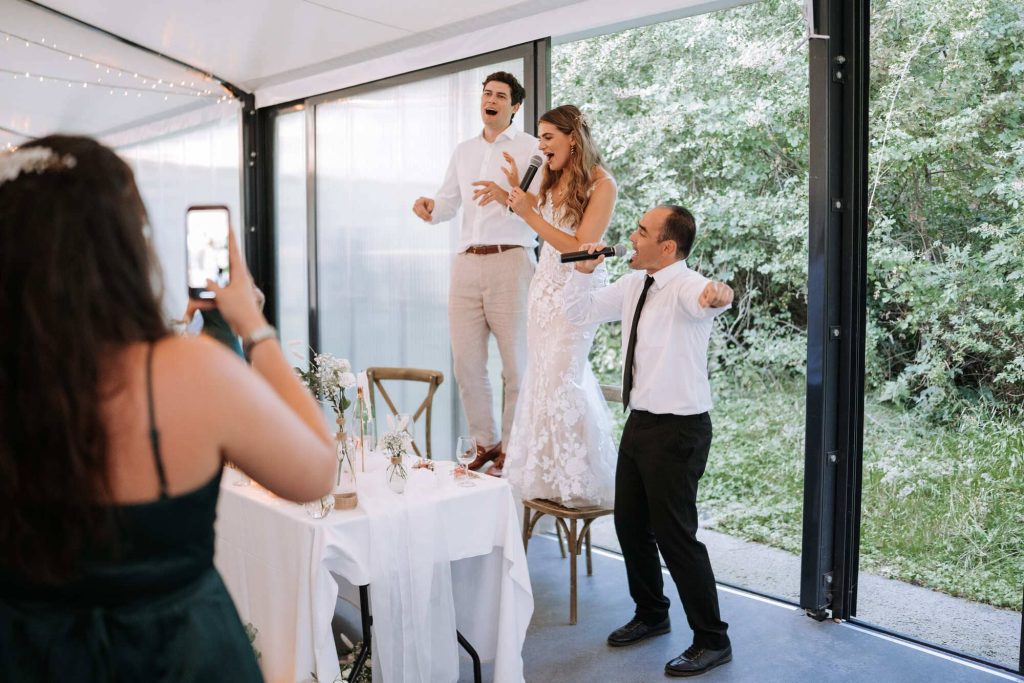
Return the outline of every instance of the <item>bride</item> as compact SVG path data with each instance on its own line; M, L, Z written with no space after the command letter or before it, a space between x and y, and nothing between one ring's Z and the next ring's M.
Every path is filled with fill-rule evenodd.
M513 189L506 202L544 241L529 291L527 339L528 360L504 462L504 474L522 499L545 498L568 506L609 505L613 502L616 450L612 439L610 414L588 359L597 325L578 327L568 322L562 310L562 289L574 269L572 264L560 264L560 253L580 250L583 244L600 241L610 221L618 192L613 177L603 168L585 116L576 106L564 105L546 112L539 120L539 148L547 160L547 170L537 197L519 189L519 173L514 160L506 154L508 180ZM601 265L594 275L607 278Z

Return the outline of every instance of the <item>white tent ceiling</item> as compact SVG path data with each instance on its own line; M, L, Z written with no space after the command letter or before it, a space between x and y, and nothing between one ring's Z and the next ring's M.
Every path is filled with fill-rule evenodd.
M734 6L748 0L537 0L447 0L443 2L348 0L183 0L173 3L120 0L45 0L46 7L214 75L257 95L257 106L267 106L483 53L547 36L557 40ZM0 127L33 136L59 130L97 134L215 101L226 91L203 76L23 0L0 0ZM4 137L0 131L0 145L18 138ZM200 93L179 94L190 88Z

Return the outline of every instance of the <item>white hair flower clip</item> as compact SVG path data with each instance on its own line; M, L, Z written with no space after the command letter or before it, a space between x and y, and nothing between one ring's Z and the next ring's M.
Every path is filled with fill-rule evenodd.
M586 127L588 130L590 127L590 120L586 113L581 111L577 118L577 122L580 127Z
M0 184L17 179L22 173L41 173L52 170L65 170L73 168L77 162L74 156L68 154L60 155L50 148L44 147L31 147L29 148L21 148L8 153L0 154Z

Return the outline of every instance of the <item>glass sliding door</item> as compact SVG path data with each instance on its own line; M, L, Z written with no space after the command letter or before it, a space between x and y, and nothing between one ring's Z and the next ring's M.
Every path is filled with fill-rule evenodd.
M484 76L496 70L507 70L523 80L524 58L499 61L477 60L467 67L417 79L404 77L395 85L371 86L349 90L315 105L317 272L320 349L350 359L357 370L372 366L394 366L442 370L446 378L434 400L432 447L436 457L448 458L461 417L452 370L447 311L450 264L462 215L440 225L425 225L410 210L417 196L433 196L443 179L452 151L459 142L481 132L479 101ZM395 397L397 404L413 409L426 391L404 386ZM522 129L525 116L519 115L513 125ZM497 353L491 352L492 370L498 367Z
M966 9L962 3L945 0L924 5L871 4L871 82L869 124L874 136L868 167L869 228L864 456L856 619L1016 670L1021 655L1022 593L1024 586L1024 282L1020 256L1024 251L1024 93L1020 86L1022 8L1018 1L994 0Z
M802 51L774 52L767 46L798 44L802 31L798 4L754 4L558 45L552 50L552 104L575 103L588 113L596 141L619 188L617 207L606 236L607 243L625 242L646 210L660 203L683 204L696 215L697 238L686 265L711 278L728 282L737 294L735 306L716 321L708 358L714 401L714 440L699 491L700 539L707 546L718 581L795 602L799 596L806 330L807 198L807 63ZM601 326L590 357L602 383L621 384L621 324ZM611 518L593 524L594 542L617 551L619 546ZM609 269L615 279L629 270L624 260L609 260ZM615 410L620 432L625 417L620 408Z

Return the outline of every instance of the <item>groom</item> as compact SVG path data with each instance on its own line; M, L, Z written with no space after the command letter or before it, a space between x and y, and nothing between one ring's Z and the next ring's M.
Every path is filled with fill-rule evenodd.
M696 539L698 522L696 503L697 485L706 467L712 437L710 388L707 372L707 351L714 318L730 307L734 293L727 285L708 280L685 264L697 232L692 214L681 206L663 205L647 211L630 237L635 252L629 267L642 272L627 275L607 287L592 289L590 275L603 258L579 262L564 291L564 309L569 320L578 325L619 320L632 322L624 341L623 404L631 410L621 438L616 475L615 526L625 562L630 593L636 605L634 618L608 636L609 646L626 646L670 631L669 600L664 596L659 549L681 596L683 608L694 635L692 645L665 666L666 676L694 676L733 659L726 623L720 617L715 579L705 546ZM604 245L584 245L591 253Z
M493 460L489 473L500 477L504 458L503 444L508 441L522 376L527 362L526 335L528 287L537 264L534 252L535 234L520 217L505 207L509 188L500 186L505 180L503 152L512 155L519 168L527 168L530 156L537 152L538 139L510 126L525 97L525 89L512 74L498 71L485 77L479 108L484 126L482 132L456 146L443 182L434 198L420 197L414 202L413 213L425 222L434 224L451 220L462 205L463 213L459 243L452 265L449 299L449 324L455 377L471 434L478 444L477 457L468 467L474 470ZM492 411L492 390L487 371L488 344L491 333L495 336L501 358L504 384L503 411L500 434L496 431Z

